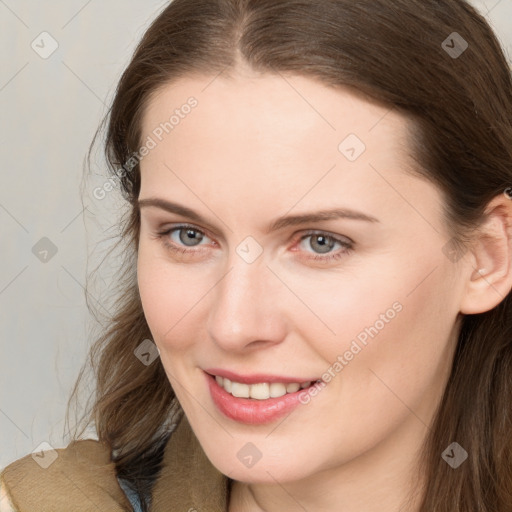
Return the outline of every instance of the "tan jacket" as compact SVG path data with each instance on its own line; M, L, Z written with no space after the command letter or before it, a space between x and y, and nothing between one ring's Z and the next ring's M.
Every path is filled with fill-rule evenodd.
M110 450L98 441L89 439L72 442L64 449L57 449L58 457L47 469L43 469L30 454L14 462L5 468L0 475L0 482L3 494L0 500L0 512L117 512L133 510L131 504L118 483L113 464L110 460ZM166 445L161 473L153 488L151 512L227 512L229 500L229 479L221 473L210 463L184 415Z

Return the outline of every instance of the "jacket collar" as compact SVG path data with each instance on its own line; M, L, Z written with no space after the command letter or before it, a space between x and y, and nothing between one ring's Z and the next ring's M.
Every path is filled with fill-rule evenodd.
M179 423L166 445L162 462L162 470L153 487L151 512L167 512L171 509L184 511L197 510L204 512L228 512L230 479L217 470L211 463L204 452L184 413Z

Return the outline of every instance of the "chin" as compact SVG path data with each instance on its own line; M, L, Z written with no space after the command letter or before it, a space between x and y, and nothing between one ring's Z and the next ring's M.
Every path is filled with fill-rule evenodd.
M304 479L309 477L314 469L299 458L291 456L284 456L283 458L277 459L275 455L269 454L266 458L264 455L256 462L251 466L245 466L243 462L239 460L236 454L239 450L236 450L235 455L234 462L229 462L229 458L224 454L215 454L214 458L208 457L212 464L222 473L230 478L241 482L248 483L268 484L275 485L276 481L282 483Z

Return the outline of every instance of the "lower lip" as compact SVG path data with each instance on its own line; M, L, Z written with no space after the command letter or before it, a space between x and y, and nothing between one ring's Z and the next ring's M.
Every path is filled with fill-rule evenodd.
M256 425L270 423L289 413L301 403L299 399L300 393L307 390L301 389L293 393L288 393L280 397L261 400L235 397L229 393L216 382L215 377L205 373L213 402L224 415L235 421L247 424Z

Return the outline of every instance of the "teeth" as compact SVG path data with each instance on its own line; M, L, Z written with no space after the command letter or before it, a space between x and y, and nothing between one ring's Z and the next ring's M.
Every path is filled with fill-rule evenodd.
M269 397L269 387L270 387L268 383L259 383L250 386L250 397L252 398L261 400L270 398Z
M300 388L300 384L296 383L290 383L292 384L287 384L286 388L286 392L288 393L292 393L298 391Z
M250 396L250 386L246 384L234 382L232 382L232 387L231 394L236 397L245 398L249 398Z
M271 383L270 386L270 397L280 397L286 394L286 388L285 384L279 383Z
M293 383L286 384L282 383L259 383L250 385L241 383L233 382L226 378L215 376L216 382L229 393L236 397L245 398L250 398L260 400L264 400L270 398L274 398L283 396L288 393L293 393L310 386L313 382Z

